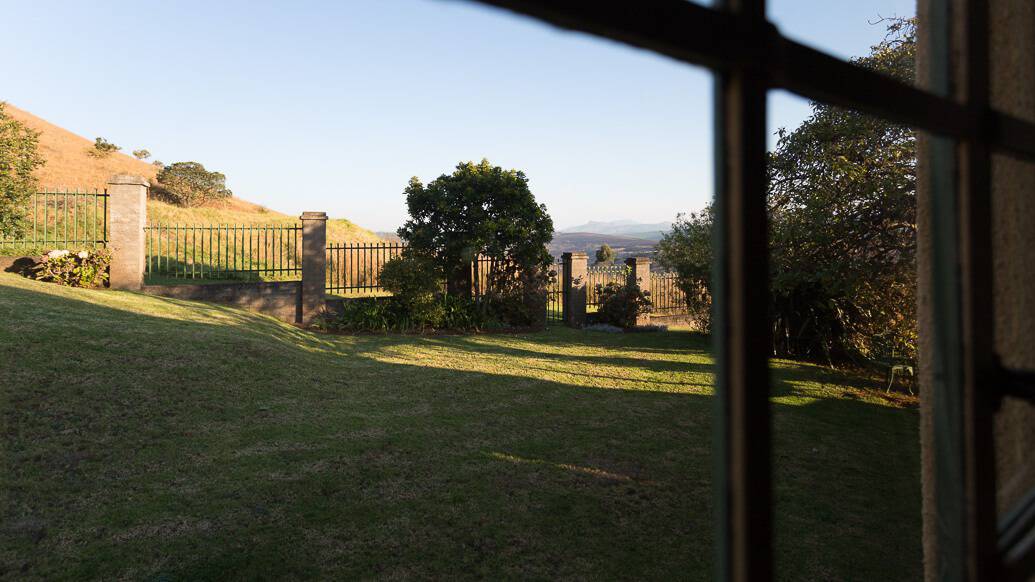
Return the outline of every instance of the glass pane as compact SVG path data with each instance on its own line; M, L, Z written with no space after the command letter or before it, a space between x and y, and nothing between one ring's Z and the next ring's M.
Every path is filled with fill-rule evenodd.
M920 450L917 406L915 142L911 131L850 111L813 104L783 91L770 94L770 259L774 442L774 506L776 518L776 565L779 577L790 579L856 579L911 580L921 578ZM824 552L811 555L802 548L821 548Z
M895 45L905 31L899 29L900 25L916 16L916 0L866 0L862 2L817 2L813 0L770 0L767 4L768 17L780 30L787 37L845 60L858 59L870 55L873 47L885 42ZM901 63L894 71L894 64L884 59L879 63L872 63L877 70L909 82L913 80L912 61Z

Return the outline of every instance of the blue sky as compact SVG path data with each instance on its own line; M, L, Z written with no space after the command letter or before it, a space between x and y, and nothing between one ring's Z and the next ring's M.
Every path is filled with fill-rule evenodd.
M5 22L0 46L5 62L0 98L89 138L103 136L127 150L146 147L164 162L194 160L225 173L236 195L283 212L323 210L376 230L395 229L406 217L403 189L411 175L427 180L450 171L458 161L487 158L496 164L525 170L536 198L545 203L559 228L591 220L631 219L648 222L671 220L677 212L700 209L712 195L711 80L708 72L600 39L562 31L504 12L459 0L271 1L2 1ZM770 0L769 16L786 34L843 57L863 54L884 35L882 26L868 24L881 16L913 16L916 0ZM796 126L808 113L806 101L776 93L771 97L770 128Z

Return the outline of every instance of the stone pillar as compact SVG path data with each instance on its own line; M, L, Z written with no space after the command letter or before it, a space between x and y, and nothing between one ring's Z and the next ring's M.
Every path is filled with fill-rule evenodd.
M639 289L646 293L650 292L651 286L650 259L646 257L633 257L625 259L625 264L629 267L630 271L628 275L628 285Z
M651 262L648 257L631 257L626 259L625 263L629 269L627 284L630 287L637 288L649 295L651 291L651 275L650 266ZM636 325L650 325L650 314L638 315Z
M119 174L111 177L107 185L109 213L108 247L112 254L110 269L109 284L112 289L139 290L143 284L145 261L145 241L144 230L147 218L146 208L149 183L145 178L140 176Z
M326 229L327 215L323 212L304 212L300 218L302 225L302 242L301 323L308 326L325 307L326 261Z
M562 320L566 326L580 328L584 326L586 321L588 255L583 252L570 252L562 254Z

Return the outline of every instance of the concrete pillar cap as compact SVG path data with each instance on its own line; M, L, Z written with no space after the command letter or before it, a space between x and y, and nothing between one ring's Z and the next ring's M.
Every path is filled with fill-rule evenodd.
M126 174L117 174L110 177L107 183L110 185L139 185L147 187L151 185L148 180L142 176Z
M306 211L301 214L300 219L303 220L327 220L328 218L325 212L310 211Z

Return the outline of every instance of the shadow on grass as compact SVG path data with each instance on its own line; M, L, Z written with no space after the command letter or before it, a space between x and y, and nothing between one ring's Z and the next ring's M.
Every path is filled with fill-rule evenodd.
M562 330L522 336L323 336L234 308L166 298L60 290L34 283L12 286L0 278L0 396L5 446L0 452L4 528L0 528L0 575L22 578L147 578L162 575L175 579L333 577L711 578L712 526L710 445L712 400L696 386L672 393L680 381L645 378L642 374L712 373L700 338L687 333L608 335ZM776 369L776 394L801 400L774 406L778 567L789 578L914 579L920 573L918 456L915 413L824 393L814 368Z

